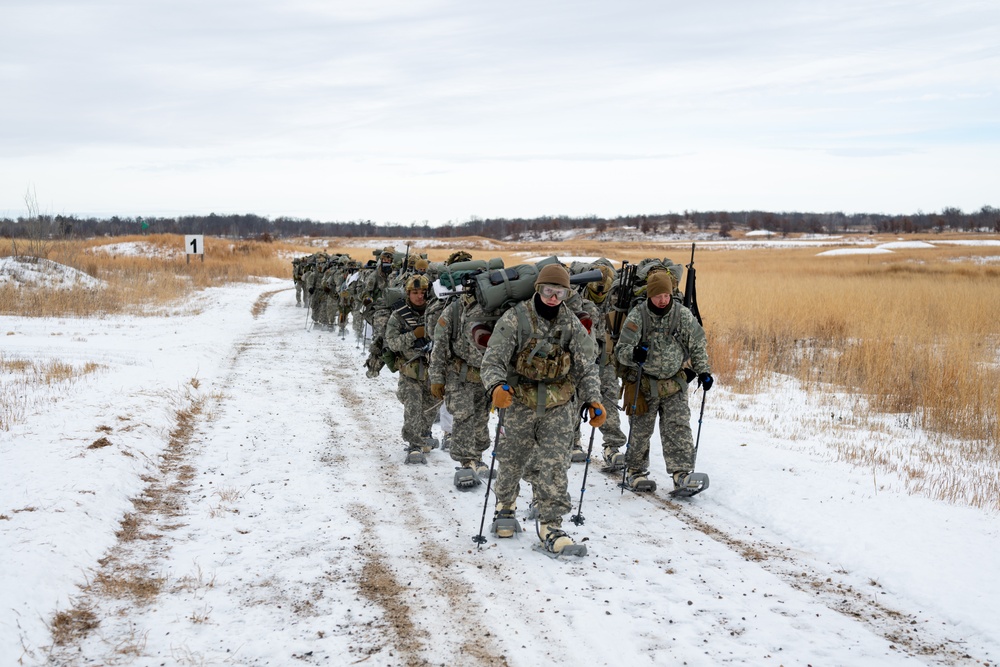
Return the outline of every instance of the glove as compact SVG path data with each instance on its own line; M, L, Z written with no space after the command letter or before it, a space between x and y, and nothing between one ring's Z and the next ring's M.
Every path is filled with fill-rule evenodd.
M331 288L329 286L325 286L324 285L323 290L325 293L329 293L331 292Z
M590 417L589 422L590 425L595 428L600 428L605 422L607 418L607 412L603 405L599 402L593 402L588 404L588 409Z
M417 339L425 338L425 327L422 325L417 327L412 331Z
M714 383L714 380L711 374L707 373L700 373L698 376L699 384L706 392L709 391Z
M633 416L633 402L635 405L634 416L643 416L648 410L648 404L642 391L635 382L630 382L626 381L623 385L623 404L626 415Z
M636 364L643 364L647 360L648 354L648 346L638 346L633 348L632 359Z
M493 407L499 409L505 409L511 406L513 402L513 392L508 384L498 384L492 391L491 398Z
M315 290L315 288L308 288L308 292L311 296L314 292Z
M691 368L683 367L682 370L685 376L685 381L689 384L698 376Z
M433 397L440 400L444 398L445 384L432 383L430 386L430 392Z
M412 347L415 349L421 349L427 346L429 339L422 337L418 337L414 342Z

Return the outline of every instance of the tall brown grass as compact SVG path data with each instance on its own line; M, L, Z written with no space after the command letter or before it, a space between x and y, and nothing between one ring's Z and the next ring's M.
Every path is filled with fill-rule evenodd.
M710 341L710 355L717 375L738 391L753 392L765 390L770 373L790 375L814 389L826 385L866 397L874 408L885 413L913 413L918 426L959 438L981 441L995 450L1000 444L998 413L1000 403L1000 264L953 260L989 250L938 248L897 252L892 255L852 255L816 256L817 250L752 251L705 253L699 257L699 299Z
M204 258L184 255L183 235L149 235L75 241L55 241L47 252L49 260L74 268L102 282L103 288L60 290L0 284L0 313L46 317L103 315L123 313L141 315L153 312L149 307L177 303L194 291L233 282L251 281L261 276L291 277L290 258L310 252L306 247L280 242L238 241L206 237ZM141 244L145 254L104 251L101 246L118 247L122 244ZM9 240L0 242L0 256L11 256L13 249Z

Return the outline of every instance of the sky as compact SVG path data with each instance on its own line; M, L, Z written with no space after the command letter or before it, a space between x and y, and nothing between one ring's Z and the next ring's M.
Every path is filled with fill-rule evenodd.
M692 429L704 404L696 469L711 476L709 489L688 501L669 502L664 460L654 441L649 474L661 486L652 496L620 492L616 477L573 463L568 474L573 508L585 521L563 525L589 551L585 557L556 561L534 551L534 523L524 518L531 492L523 483L517 511L524 533L504 541L491 535L478 550L472 540L491 505L483 486L461 493L452 484L456 464L445 451L432 450L425 465L405 465L395 374L366 379L354 333L308 329L289 280L269 279L200 291L158 313L94 318L0 316L6 372L0 375L6 430L0 428L0 664L256 665L429 664L534 666L540 663L596 665L994 665L1000 657L1000 578L993 576L1000 535L996 509L969 506L998 475L992 463L968 464L967 444L934 437L895 415L867 420L861 398L842 394L807 394L793 381L776 377L768 390L752 396L735 392L722 377L709 393L691 391ZM54 648L48 625L56 613L89 609L100 625L83 640ZM72 289L77 271L47 262L37 274L23 267L25 281L45 279L46 289ZM103 582L111 592L135 590L124 583L159 583L155 597L86 595L81 588ZM24 382L34 368L57 363L80 371L67 380ZM957 490L951 504L921 493L918 485L944 479ZM135 244L114 253L159 255L157 247ZM17 262L2 258L0 276Z
M307 1L215 0L73 1L1 0L0 13L0 217L40 213L108 216L250 213L321 220L443 224L478 217L607 216L704 210L782 210L905 213L995 205L1000 135L1000 5L990 0L707 1L643 0L475 3L446 0Z

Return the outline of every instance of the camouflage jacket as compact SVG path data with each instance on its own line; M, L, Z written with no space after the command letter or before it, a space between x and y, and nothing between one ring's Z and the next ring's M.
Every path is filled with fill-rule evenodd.
M633 350L643 339L649 345L648 355L643 368L643 374L654 379L667 379L676 375L686 360L690 359L693 370L698 374L711 372L708 358L706 337L703 329L691 312L678 301L671 299L669 308L663 316L659 316L649 310L647 300L632 308L624 323L614 353L621 368L638 369L632 358Z
M571 362L567 379L575 386L577 397L586 402L599 402L601 397L598 368L595 362L597 355L593 339L570 308L564 304L560 305L557 315L552 323L538 316L532 299L517 304L504 313L495 326L482 360L481 375L484 388L488 391L503 383L514 385L524 382L531 384L530 380L519 375L515 370L516 359L535 341L540 341L568 352Z
M467 294L450 301L441 313L434 327L434 345L431 356L430 378L432 383L444 383L448 364L456 360L473 371L473 376L481 368L485 348L477 345L472 330L479 326L484 326L492 330L500 315L484 311L472 294ZM464 379L469 379L468 373Z

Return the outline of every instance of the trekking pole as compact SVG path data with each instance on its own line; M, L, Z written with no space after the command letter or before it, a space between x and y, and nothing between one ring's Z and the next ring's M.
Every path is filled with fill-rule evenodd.
M581 489L581 494L577 514L571 516L570 519L575 525L579 526L584 523L585 518L582 514L582 507L591 456L593 446L597 427L592 427L592 431L589 440L584 474ZM581 412L581 421L585 419L586 410L588 406L584 405Z
M489 471L489 476L486 488L481 523L478 535L473 537L473 541L477 543L477 549L481 549L481 545L487 541L483 534L490 490L492 481L497 449L503 425L506 408L498 408L498 422Z
M621 494L623 495L626 484L626 478L628 469L627 460L628 451L630 446L634 425L635 414L637 407L638 397L641 390L641 380L644 363L638 363L638 373L635 386L635 391L631 408L631 413L629 416L629 431L625 445L625 457L626 463L623 467L623 473L621 485Z
M698 426L696 439L694 447L694 457L696 461L700 438L700 434L705 406L705 402L707 391L703 391L703 395L701 405L698 422Z

